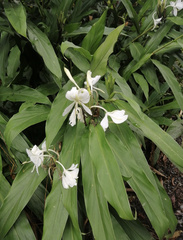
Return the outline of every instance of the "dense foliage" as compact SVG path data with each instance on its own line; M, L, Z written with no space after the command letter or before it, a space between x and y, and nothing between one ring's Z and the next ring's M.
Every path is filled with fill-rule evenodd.
M76 240L83 239L110 240L114 239L133 240L149 240L154 238L137 218L136 209L131 208L126 187L130 187L136 194L159 239L168 238L174 233L177 224L168 195L149 166L149 141L155 145L155 154L151 158L151 164L155 164L161 150L182 172L183 168L183 148L175 141L183 132L182 110L183 106L182 83L183 69L183 18L183 5L182 1L138 0L105 1L89 0L33 0L9 1L5 0L0 3L0 157L0 239L53 239Z

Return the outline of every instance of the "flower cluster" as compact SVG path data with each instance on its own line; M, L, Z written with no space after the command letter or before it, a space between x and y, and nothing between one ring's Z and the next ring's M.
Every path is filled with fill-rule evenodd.
M125 115L125 111L123 110L117 110L110 112L107 111L107 110L100 106L96 105L94 105L89 108L86 104L90 104L91 98L93 103L93 92L98 90L103 91L100 89L95 87L94 85L100 80L101 76L98 75L94 77L92 77L92 72L89 70L87 73L87 78L85 84L86 88L80 88L73 78L71 74L68 69L64 68L66 74L70 80L72 82L73 82L76 87L72 87L72 89L65 94L66 98L72 102L64 111L62 115L64 116L70 112L73 108L73 110L69 118L69 124L72 126L76 125L76 119L84 123L85 115L86 114L92 116L92 112L91 109L93 108L97 108L101 109L105 111L105 115L100 124L105 132L109 125L108 120L108 116L111 117L112 121L117 124L119 124L127 120L128 116L129 115Z
M35 168L38 175L39 175L38 167L43 166L43 163L45 159L48 161L51 159L54 160L55 164L57 163L58 164L62 167L63 170L62 175L62 184L65 189L68 189L69 187L73 187L77 185L77 183L76 179L78 178L79 168L76 167L79 165L72 164L70 168L68 169L65 168L59 161L55 160L55 158L52 153L58 157L59 157L58 153L51 149L46 150L46 144L45 140L41 146L41 150L38 146L34 145L32 149L26 149L26 151L30 160L29 162L31 162L34 164L33 169L31 172L33 172Z
M176 0L175 2L171 1L170 3L171 4L166 7L172 7L173 9L173 15L176 16L177 16L177 12L182 9L183 9L183 4L182 0Z
M178 11L182 10L183 8L183 4L182 0L177 0L174 2L175 1L170 1L170 5L166 6L166 8L171 7L173 8L172 12L174 16L177 16ZM151 29L153 30L155 29L157 25L161 23L163 17L159 18L155 18L156 12L154 12L152 16L154 24L153 28ZM162 5L163 3L163 8L164 10L164 5L165 3L166 5L166 1L162 0L161 1L160 5Z

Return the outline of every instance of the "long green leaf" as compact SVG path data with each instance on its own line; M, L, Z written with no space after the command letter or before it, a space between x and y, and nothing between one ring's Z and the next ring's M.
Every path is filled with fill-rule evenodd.
M63 240L80 240L82 239L80 233L75 229L77 228L74 228L70 219L68 219L64 232L63 236Z
M125 7L127 11L129 16L133 21L137 30L138 32L139 30L138 16L133 7L131 1L125 0L121 0L121 1Z
M118 27L109 34L105 40L99 47L95 52L91 64L91 70L93 74L93 76L100 75L104 75L106 72L106 68L108 59L110 55L113 51L114 44L115 44L117 40L120 33L124 27L124 25L122 25Z
M9 21L13 27L17 32L18 33L23 36L26 37L26 31L27 27L26 20L26 13L23 5L22 5L20 1L18 4L5 2L4 4L5 12L6 15Z
M167 34L170 30L173 25L174 24L169 21L166 22L166 23L161 26L155 34L153 34L153 35L147 43L145 47L145 50L146 54L149 53L151 53L158 48L159 45L163 39Z
M3 240L7 240L12 239L16 240L23 239L27 239L25 240L31 239L35 240L35 237L28 221L26 216L24 212L22 212L15 223L6 236ZM6 180L1 171L0 172L0 208L2 205L4 200L11 188L9 182Z
M36 240L36 238L30 225L25 213L23 212L22 212L11 229L10 229L5 238L1 239L4 240L11 240L9 239L18 240L22 239L27 240Z
M73 163L79 165L80 161L80 138L82 135L84 124L80 123L80 125L78 122L77 126L73 127L69 125L64 135L63 145L60 157L60 160L67 170ZM66 189L62 188L63 198L63 204L64 206L67 210L72 221L73 226L78 233L78 237L80 233L80 231L78 223L78 211L77 204L78 206L77 199L77 187L73 187L73 188Z
M105 197L110 204L115 208L121 218L131 220L133 219L128 199L124 185L124 183L121 176L120 171L115 158L111 149L105 138L104 132L101 126L99 125L95 127L91 126L90 131L89 144L90 148L89 151L93 162L96 169L98 180L103 190Z
M43 235L42 240L48 240L52 239L56 240L60 240L63 234L64 229L68 218L68 213L65 208L62 201L62 191L61 180L57 170L54 172L52 189L47 198L44 213L44 218Z
M81 148L81 153L82 173L82 177L84 192L84 197L86 208L87 215L89 219L89 220L95 239L106 240L116 239L115 238L114 232L111 221L108 207L107 202L104 196L103 190L102 190L98 181L97 180L96 171L92 161L91 158L89 150L89 132L87 132L83 137L82 135Z
M16 114L14 114L7 124L4 134L7 146L10 148L10 146L15 137L25 129L30 126L35 124L46 120L50 109L49 107L42 105L35 105L31 107L29 107L21 111Z
M98 21L94 24L93 25L91 29L85 37L82 42L82 47L87 50L92 54L96 51L97 47L98 48L103 36L105 26L105 22L107 11L104 11L104 12Z
M0 55L0 77L2 81L2 85L5 86L6 84L6 69L8 62L8 54L10 49L9 34L5 33L3 34L2 32L0 42L0 50L1 48Z
M144 64L148 62L152 55L153 54L147 53L149 54L142 55L140 59L138 60L140 61L132 60L130 63L126 68L123 73L123 75L126 80L128 80L131 74L136 71L144 65Z
M108 134L108 141L117 159L120 166L121 171L124 176L129 178L128 183L130 185L137 195L146 213L150 220L152 225L160 238L164 236L167 231L169 227L169 222L164 213L164 209L162 205L161 199L155 183L153 187L153 182L148 179L149 173L145 174L146 171L143 171L143 166L146 162L142 165L139 165L139 155L134 156L135 152L132 153L130 148L127 149L117 136L116 138L113 134ZM126 134L125 136L127 139L128 137ZM122 135L119 133L119 137ZM138 147L137 150L138 153Z
M114 222L114 218L112 218L113 222L113 224L115 223L115 225L117 220L118 228L120 227L124 230L126 234L129 238L131 240L135 239L136 240L152 240L154 239L144 226L137 220L131 221L129 221L121 219L115 214L116 221ZM120 239L119 237L118 239Z
M142 113L141 117L134 112L134 111L129 104L124 102L125 101L117 101L116 100L115 105L117 105L119 109L125 109L125 110L129 117L129 119L136 127L141 129L146 137L152 140L166 155L182 172L183 170L183 161L182 157L183 155L183 150L173 138L159 127L156 123L149 118L149 117Z
M134 73L133 75L135 79L135 80L140 86L143 91L146 98L148 101L149 91L149 87L147 82L144 78L143 75L142 75L138 73Z
M136 240L153 240L152 236L151 235L143 225L137 220L129 221L121 219L115 214L113 215L115 216L111 215L111 217L113 225L115 231L116 239L129 240L135 239Z
M57 78L56 81L55 79L57 85L61 88L61 82L62 74L59 62L54 50L47 36L38 28L32 23L29 23L28 26L28 37L30 41L37 51L42 57L46 66Z
M0 90L0 101L7 101L7 100L15 102L20 102L29 101L32 103L39 103L50 104L50 100L44 95L37 90L23 85L12 85L9 87L1 87Z
M0 234L2 239L4 238L7 233L13 225L28 202L36 189L43 179L46 177L47 173L42 169L40 169L39 173L39 177L36 172L35 170L32 174L31 172L32 166L31 162L30 164L24 165L21 170L16 177L10 190L7 196L4 200L2 207L0 209Z
M21 51L19 49L17 45L16 45L11 49L8 59L7 73L8 77L14 79L16 77L18 68L19 68L20 64L20 59Z
M156 60L152 60L152 61L159 70L163 76L165 80L168 84L172 91L175 97L175 98L181 109L183 109L183 95L181 91L181 88L176 78L173 73L170 69L171 68L169 68L158 61Z

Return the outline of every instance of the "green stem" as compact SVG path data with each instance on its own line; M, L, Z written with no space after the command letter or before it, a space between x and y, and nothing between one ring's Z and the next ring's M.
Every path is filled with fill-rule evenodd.
M183 37L183 34L181 35L175 39L167 43L153 52L152 53L151 55L153 55L157 53L159 51L166 47L172 43L176 41L180 38Z

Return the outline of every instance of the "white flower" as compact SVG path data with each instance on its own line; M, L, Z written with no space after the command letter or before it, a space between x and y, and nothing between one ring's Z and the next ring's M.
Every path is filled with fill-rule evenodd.
M120 124L127 120L128 116L129 115L125 115L125 111L123 110L115 110L111 112L108 112L107 110L100 106L92 106L92 108L95 107L99 108L105 111L106 112L105 115L100 124L105 132L109 125L108 118L108 116L110 116L113 122L117 124Z
M156 13L155 11L152 17L154 22L154 26L152 30L154 30L159 23L161 22L162 18L163 17L156 19L155 20L154 16Z
M65 168L62 175L62 184L65 189L69 189L67 188L75 186L77 185L76 179L78 178L79 169L77 167L78 164L74 165L73 163L72 166L68 169L66 170Z
M72 164L70 168L69 169L65 169L65 168L60 162L56 161L57 163L61 165L64 171L63 170L62 177L62 184L65 189L68 189L69 187L73 187L77 185L77 183L76 179L78 179L79 168L77 168L78 164Z
M44 141L42 145L42 150L37 147L37 145L34 145L32 149L31 150L27 149L26 150L27 153L29 157L31 162L33 162L34 166L31 172L33 172L36 167L36 171L39 176L38 168L42 163L44 159L44 153L46 150L46 142Z
M80 88L75 81L70 72L67 68L64 67L64 70L70 81L73 82L78 89Z
M85 84L89 84L89 85L91 89L91 93L93 90L94 89L98 89L93 86L98 82L101 77L100 75L94 76L96 77L91 77L92 73L89 69L87 72L87 82L85 82Z
M82 110L78 105L81 105L86 112L90 115L92 115L92 113L91 111L85 104L89 102L90 98L89 92L85 89L84 88L80 88L79 90L75 87L74 87L69 91L67 91L66 96L67 99L71 101L73 101L64 111L62 115L64 116L69 113L72 109L74 106L74 108L71 114L69 119L70 123L68 123L72 126L74 126L76 123L76 118L82 122L84 122Z
M173 7L173 15L176 16L177 16L177 14L178 10L179 10L183 9L183 2L180 1L182 0L176 0L176 2L171 1L170 3L171 4L166 7L170 7L169 6Z

